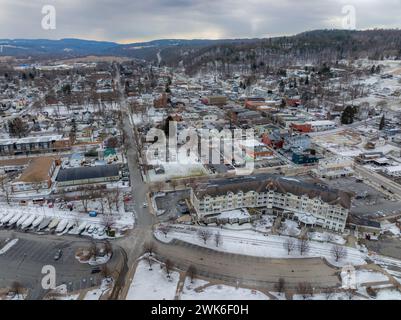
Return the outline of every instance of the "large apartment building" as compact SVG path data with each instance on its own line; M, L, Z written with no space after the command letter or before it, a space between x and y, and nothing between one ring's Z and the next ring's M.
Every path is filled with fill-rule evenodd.
M254 176L217 180L211 182L205 185L200 185L192 191L191 196L192 203L200 219L206 218L223 212L240 208L259 208L262 212L286 217L298 221L301 225L316 226L343 233L351 204L352 195L346 192L303 181L296 178L290 178L264 174Z
M65 138L61 135L54 135L50 136L29 137L10 139L0 139L0 155L20 155L25 154L25 155L49 152L56 152L70 149L70 142L68 138Z

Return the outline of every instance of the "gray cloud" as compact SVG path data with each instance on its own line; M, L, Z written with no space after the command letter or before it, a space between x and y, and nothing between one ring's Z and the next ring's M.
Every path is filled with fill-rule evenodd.
M228 38L261 37L295 34L303 31L322 28L341 28L342 14L341 10L344 5L354 5L356 10L356 28L361 29L380 27L396 28L401 26L401 2L397 0L325 0L205 0L55 0L0 0L0 38L46 38L55 39L69 37L126 42L165 38ZM46 4L54 5L57 11L57 30L42 30L41 25L42 16L41 9Z

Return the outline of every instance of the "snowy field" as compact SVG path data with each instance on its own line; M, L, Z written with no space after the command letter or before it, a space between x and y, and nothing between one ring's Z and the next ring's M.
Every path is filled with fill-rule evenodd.
M286 248L284 247L286 240L290 239L297 240L286 236L270 235L266 236L254 231L246 230L230 230L208 227L207 229L214 233L220 232L222 241L218 248L216 247L213 236L206 243L197 236L197 231L200 227L188 227L176 225L166 236L158 231L155 231L156 238L164 242L170 242L175 239L201 246L209 248L214 250L239 254L272 258L294 258L317 257L325 258L330 263L339 267L349 264L356 265L362 265L366 263L366 254L354 248L346 247L347 257L336 262L332 254L333 244L314 241L309 241L310 247L310 251L302 256L296 248L288 255Z
M149 264L141 259L138 264L135 274L127 295L126 300L174 300L179 279L179 272L171 272L171 278L168 279L165 271L159 263L154 263L151 270L149 270Z

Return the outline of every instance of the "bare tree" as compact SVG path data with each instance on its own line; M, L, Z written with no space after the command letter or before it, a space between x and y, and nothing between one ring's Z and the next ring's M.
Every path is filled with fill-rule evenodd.
M326 287L328 288L324 288L323 287L322 292L324 295L326 299L326 300L330 300L333 296L334 294L334 290L332 288Z
M105 212L105 202L103 198L104 194L101 193L100 195L100 199L99 197L98 201L100 205L100 212L103 216Z
M349 300L352 300L356 293L356 290L351 288L350 288L345 291L346 295Z
M172 180L171 183L170 183L173 188L173 190L176 190L177 186L178 188L179 182L176 180Z
M168 258L165 262L165 269L167 276L167 278L171 279L171 272L174 266L173 262L169 259Z
M113 253L113 248L110 242L106 240L104 244L104 251L106 255L112 255Z
M101 267L101 275L106 279L110 279L112 275L111 269L106 265L108 264L106 264Z
M17 281L13 281L15 282L12 282L10 290L17 299L20 298L23 293L24 289L21 283Z
M83 207L85 213L89 212L88 211L88 207L90 199L91 199L93 190L88 186L86 186L81 193L80 197L81 203Z
M120 195L121 193L120 188L117 187L117 188L113 190L110 194L110 200L112 204L114 204L115 207L117 212L119 212L120 204Z
M276 283L274 287L277 292L281 293L285 292L286 285L285 280L284 278L279 278L277 283Z
M198 237L203 241L205 245L210 238L211 238L212 234L212 233L209 229L205 228L200 228L197 233Z
M295 240L292 238L287 238L285 242L284 243L284 247L287 251L288 255L290 255L290 254L294 249L295 251L296 245Z
M111 213L104 213L102 216L102 224L107 230L108 232L114 226L115 222L115 218L113 214Z
M301 255L303 255L310 251L310 247L309 240L307 236L303 236L298 239L298 248L300 252Z
M325 240L328 242L333 242L335 239L334 235L330 233L326 233L325 236Z
M171 226L168 224L163 224L159 226L158 230L164 234L165 236L166 238L171 229Z
M296 289L297 294L301 295L304 300L312 296L313 296L313 289L310 283L306 282L300 282L297 287L297 291Z
M164 186L164 182L160 181L156 182L154 184L154 190L157 192L161 192L161 190L162 190Z
M222 237L220 232L218 232L214 234L214 239L216 247L219 247L222 243Z
M112 192L109 192L105 194L106 196L106 200L107 206L109 210L110 215L111 214L113 210L113 205L115 201L115 196L113 196Z
M149 266L149 271L150 271L154 270L152 269L153 261L151 257L149 256L145 256L144 259L148 264Z
M10 204L10 190L8 186L5 181L5 177L1 178L0 184L1 188L4 193L4 194L7 204Z
M153 254L156 250L156 246L154 242L150 241L148 242L146 242L143 247L144 253L148 254L150 256L154 255Z
M338 245L334 245L331 250L332 255L336 262L337 262L345 258L346 258L347 254L347 250L345 247Z
M193 283L197 273L196 267L194 265L190 265L187 271L187 275L189 276L191 283Z
M97 257L98 251L96 243L94 241L92 242L91 243L89 249L89 253L90 257L95 259Z

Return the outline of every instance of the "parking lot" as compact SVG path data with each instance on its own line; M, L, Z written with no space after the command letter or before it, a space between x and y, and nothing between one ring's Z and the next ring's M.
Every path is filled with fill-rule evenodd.
M343 178L335 179L331 180L323 179L322 180L331 187L346 191L349 191L355 193L355 197L352 203L351 212L358 215L367 217L376 218L392 215L401 211L401 201L393 201L386 199L386 195L380 192L368 184L361 182L357 182L356 177L345 177Z
M181 216L181 214L178 209L179 202L186 199L190 199L190 190L181 190L179 191L169 192L165 194L165 196L155 198L157 207L160 210L165 210L164 214L159 216L159 221L166 221L172 218L177 218Z
M100 284L101 278L100 273L92 274L93 267L87 264L79 263L74 256L78 248L87 247L90 245L90 241L80 241L62 239L57 237L49 236L43 236L39 237L34 235L14 232L14 237L19 239L17 243L3 255L0 255L0 288L6 288L14 281L18 281L24 287L30 289L29 296L30 299L40 299L46 292L42 289L41 282L44 275L41 273L43 266L48 265L54 266L56 270L56 285L66 284L69 292L83 289ZM120 250L114 250L114 254L108 264L109 269L116 268L122 256ZM13 234L9 231L0 231L0 240L4 240L8 238ZM62 250L62 254L59 260L55 262L55 255L60 248Z

